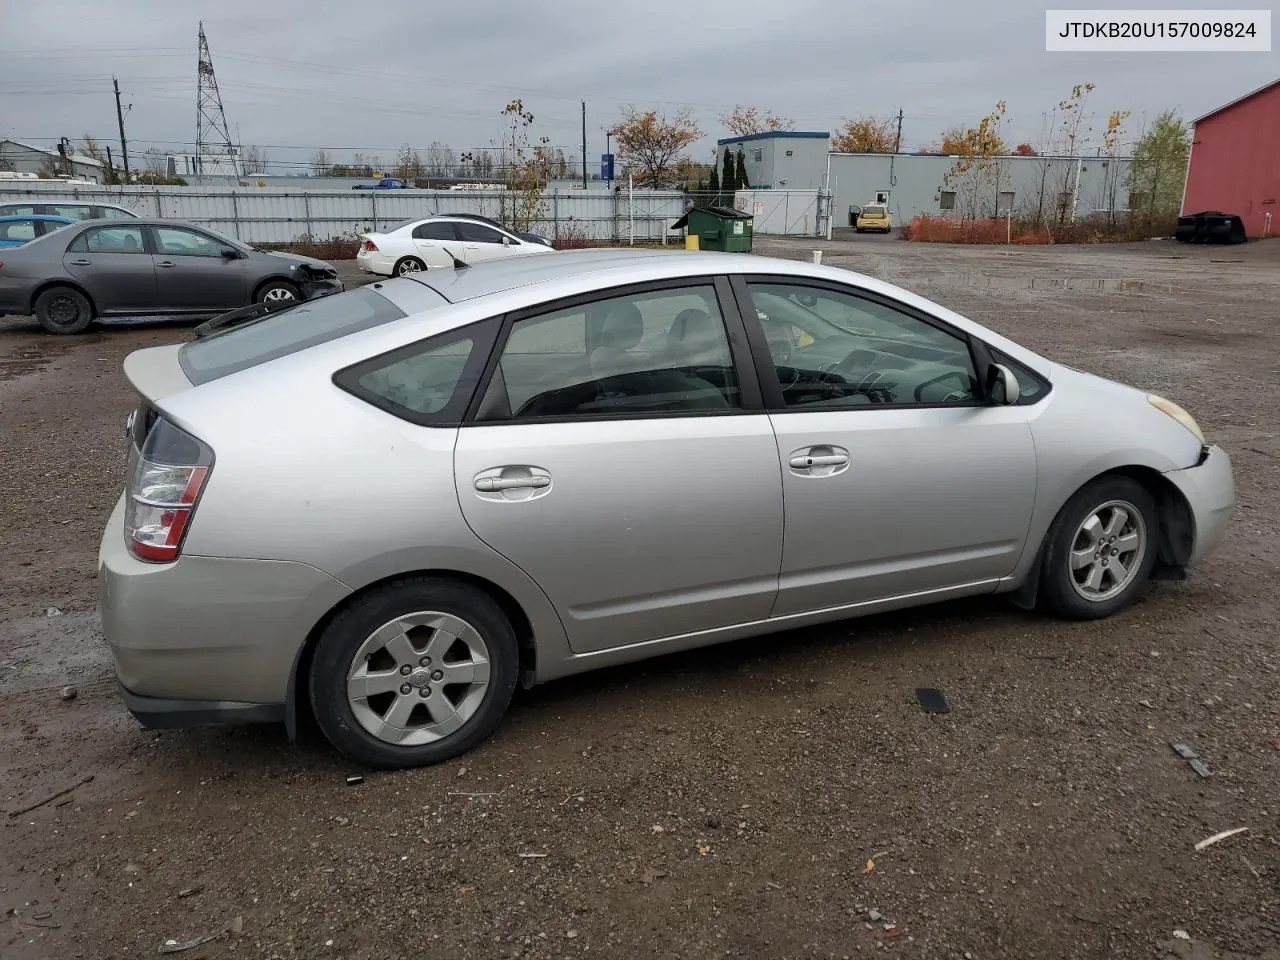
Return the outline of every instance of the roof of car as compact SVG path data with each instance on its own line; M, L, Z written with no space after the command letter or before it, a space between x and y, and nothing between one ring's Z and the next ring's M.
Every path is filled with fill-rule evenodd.
M0 214L0 221L27 221L32 220L63 223L69 224L76 222L74 219L61 216L44 214L20 214L10 215Z
M796 261L732 253L703 251L693 252L678 248L666 250L623 248L593 248L584 250L562 251L543 256L513 257L483 261L461 269L433 270L410 275L412 281L429 287L451 302L473 299L520 287L561 279L569 275L580 277L584 275L618 271L629 267L658 268L658 275L666 273L663 267L670 267L670 275L689 274L712 274L730 272L764 272L771 263L780 272L794 272Z

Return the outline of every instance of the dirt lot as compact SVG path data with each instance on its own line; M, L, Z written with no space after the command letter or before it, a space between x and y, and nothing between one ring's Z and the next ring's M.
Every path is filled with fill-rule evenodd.
M1280 241L1206 250L1163 242L1123 247L964 249L855 239L823 246L826 260L905 284L1071 365L1158 391L1186 404L1235 461L1240 505L1225 549L1182 584L1158 586L1131 612L1094 626L1052 622L993 601L959 603L724 646L548 685L520 697L497 737L459 763L345 784L346 767L315 737L291 748L280 728L148 734L134 724L117 698L94 611L97 537L124 480L123 422L132 402L120 365L128 351L189 336L184 326L138 327L57 339L14 317L0 322L0 806L0 958L148 957L167 939L190 940L236 924L239 931L178 955L190 958L847 957L880 953L932 958L1280 958L1280 656L1277 652L1280 317ZM929 717L913 703L916 686L942 687L953 712ZM1202 780L1169 748L1172 739L1193 743L1214 771ZM807 258L815 243L757 240L757 250ZM1251 830L1197 853L1194 842L1241 825ZM15 812L76 784L72 791L27 813Z

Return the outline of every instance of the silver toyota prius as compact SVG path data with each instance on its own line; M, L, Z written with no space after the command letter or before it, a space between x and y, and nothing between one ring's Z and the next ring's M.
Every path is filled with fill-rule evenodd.
M127 485L108 523L99 552L102 618L125 705L147 727L284 720L291 736L309 714L336 748L357 763L386 768L433 764L465 753L495 731L517 686L683 649L956 597L1002 593L1021 606L1081 620L1120 612L1154 579L1175 579L1220 544L1235 501L1230 460L1174 401L1059 365L927 299L865 275L789 260L713 252L596 250L496 261L394 279L262 315L228 315L200 328L194 340L132 352L123 367L140 400L126 427L131 441Z

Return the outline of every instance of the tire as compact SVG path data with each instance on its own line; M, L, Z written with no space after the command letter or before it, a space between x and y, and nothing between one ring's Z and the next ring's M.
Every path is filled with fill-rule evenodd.
M1111 476L1097 479L1078 490L1055 518L1046 537L1040 587L1041 602L1049 612L1068 619L1089 620L1106 618L1129 606L1147 587L1158 555L1159 521L1154 497L1142 484L1128 477ZM1116 579L1116 566L1125 568L1125 577Z
M421 272L427 269L426 265L421 259L412 256L408 256L397 261L393 269L393 274L399 277Z
M258 303L272 301L297 301L302 299L298 287L290 282L282 280L271 280L261 285L255 293L254 301Z
M411 577L392 582L365 595L335 617L318 639L309 677L311 700L318 725L339 753L358 763L376 769L400 769L437 764L464 754L493 734L512 700L519 672L519 652L514 629L500 607L486 593L469 585L437 577ZM373 678L363 690L349 685L349 677L357 681L367 674ZM447 632L431 628L443 618L452 619ZM455 685L441 676L448 669L460 679Z
M94 311L89 299L80 291L68 286L52 286L41 292L34 302L34 312L42 328L49 333L65 335L83 333L94 321Z

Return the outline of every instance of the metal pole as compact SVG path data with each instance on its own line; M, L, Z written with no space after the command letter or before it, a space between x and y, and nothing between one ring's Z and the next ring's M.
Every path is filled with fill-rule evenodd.
M113 83L118 124L119 137L121 146L124 175L124 183L128 184L130 180L129 163L127 149L127 142L125 136L118 81L113 76Z
M633 187L633 176L629 171L628 178L628 194L629 216L629 245L634 245L634 210Z
M378 232L378 217L377 210L376 191L371 191L370 194L372 214L372 232Z
M303 191L304 207L304 211L306 231L307 236L311 239L313 232L311 217L310 195L309 192Z
M1182 196L1179 209L1179 216L1186 215L1186 196L1192 157L1194 150L1195 142L1195 129L1193 125L1192 132L1192 142L1188 152L1188 157L1186 167L1184 173L1184 180ZM1130 214L1132 217L1132 210Z
M559 236L558 194L558 188L554 188L552 197L553 203L553 239L558 242Z
M584 192L587 188L588 181L587 160L586 112L585 99L582 103L582 178Z
M232 203L233 223L236 239L241 239L240 226L240 222L238 210L238 199L236 191L232 191L231 194Z

